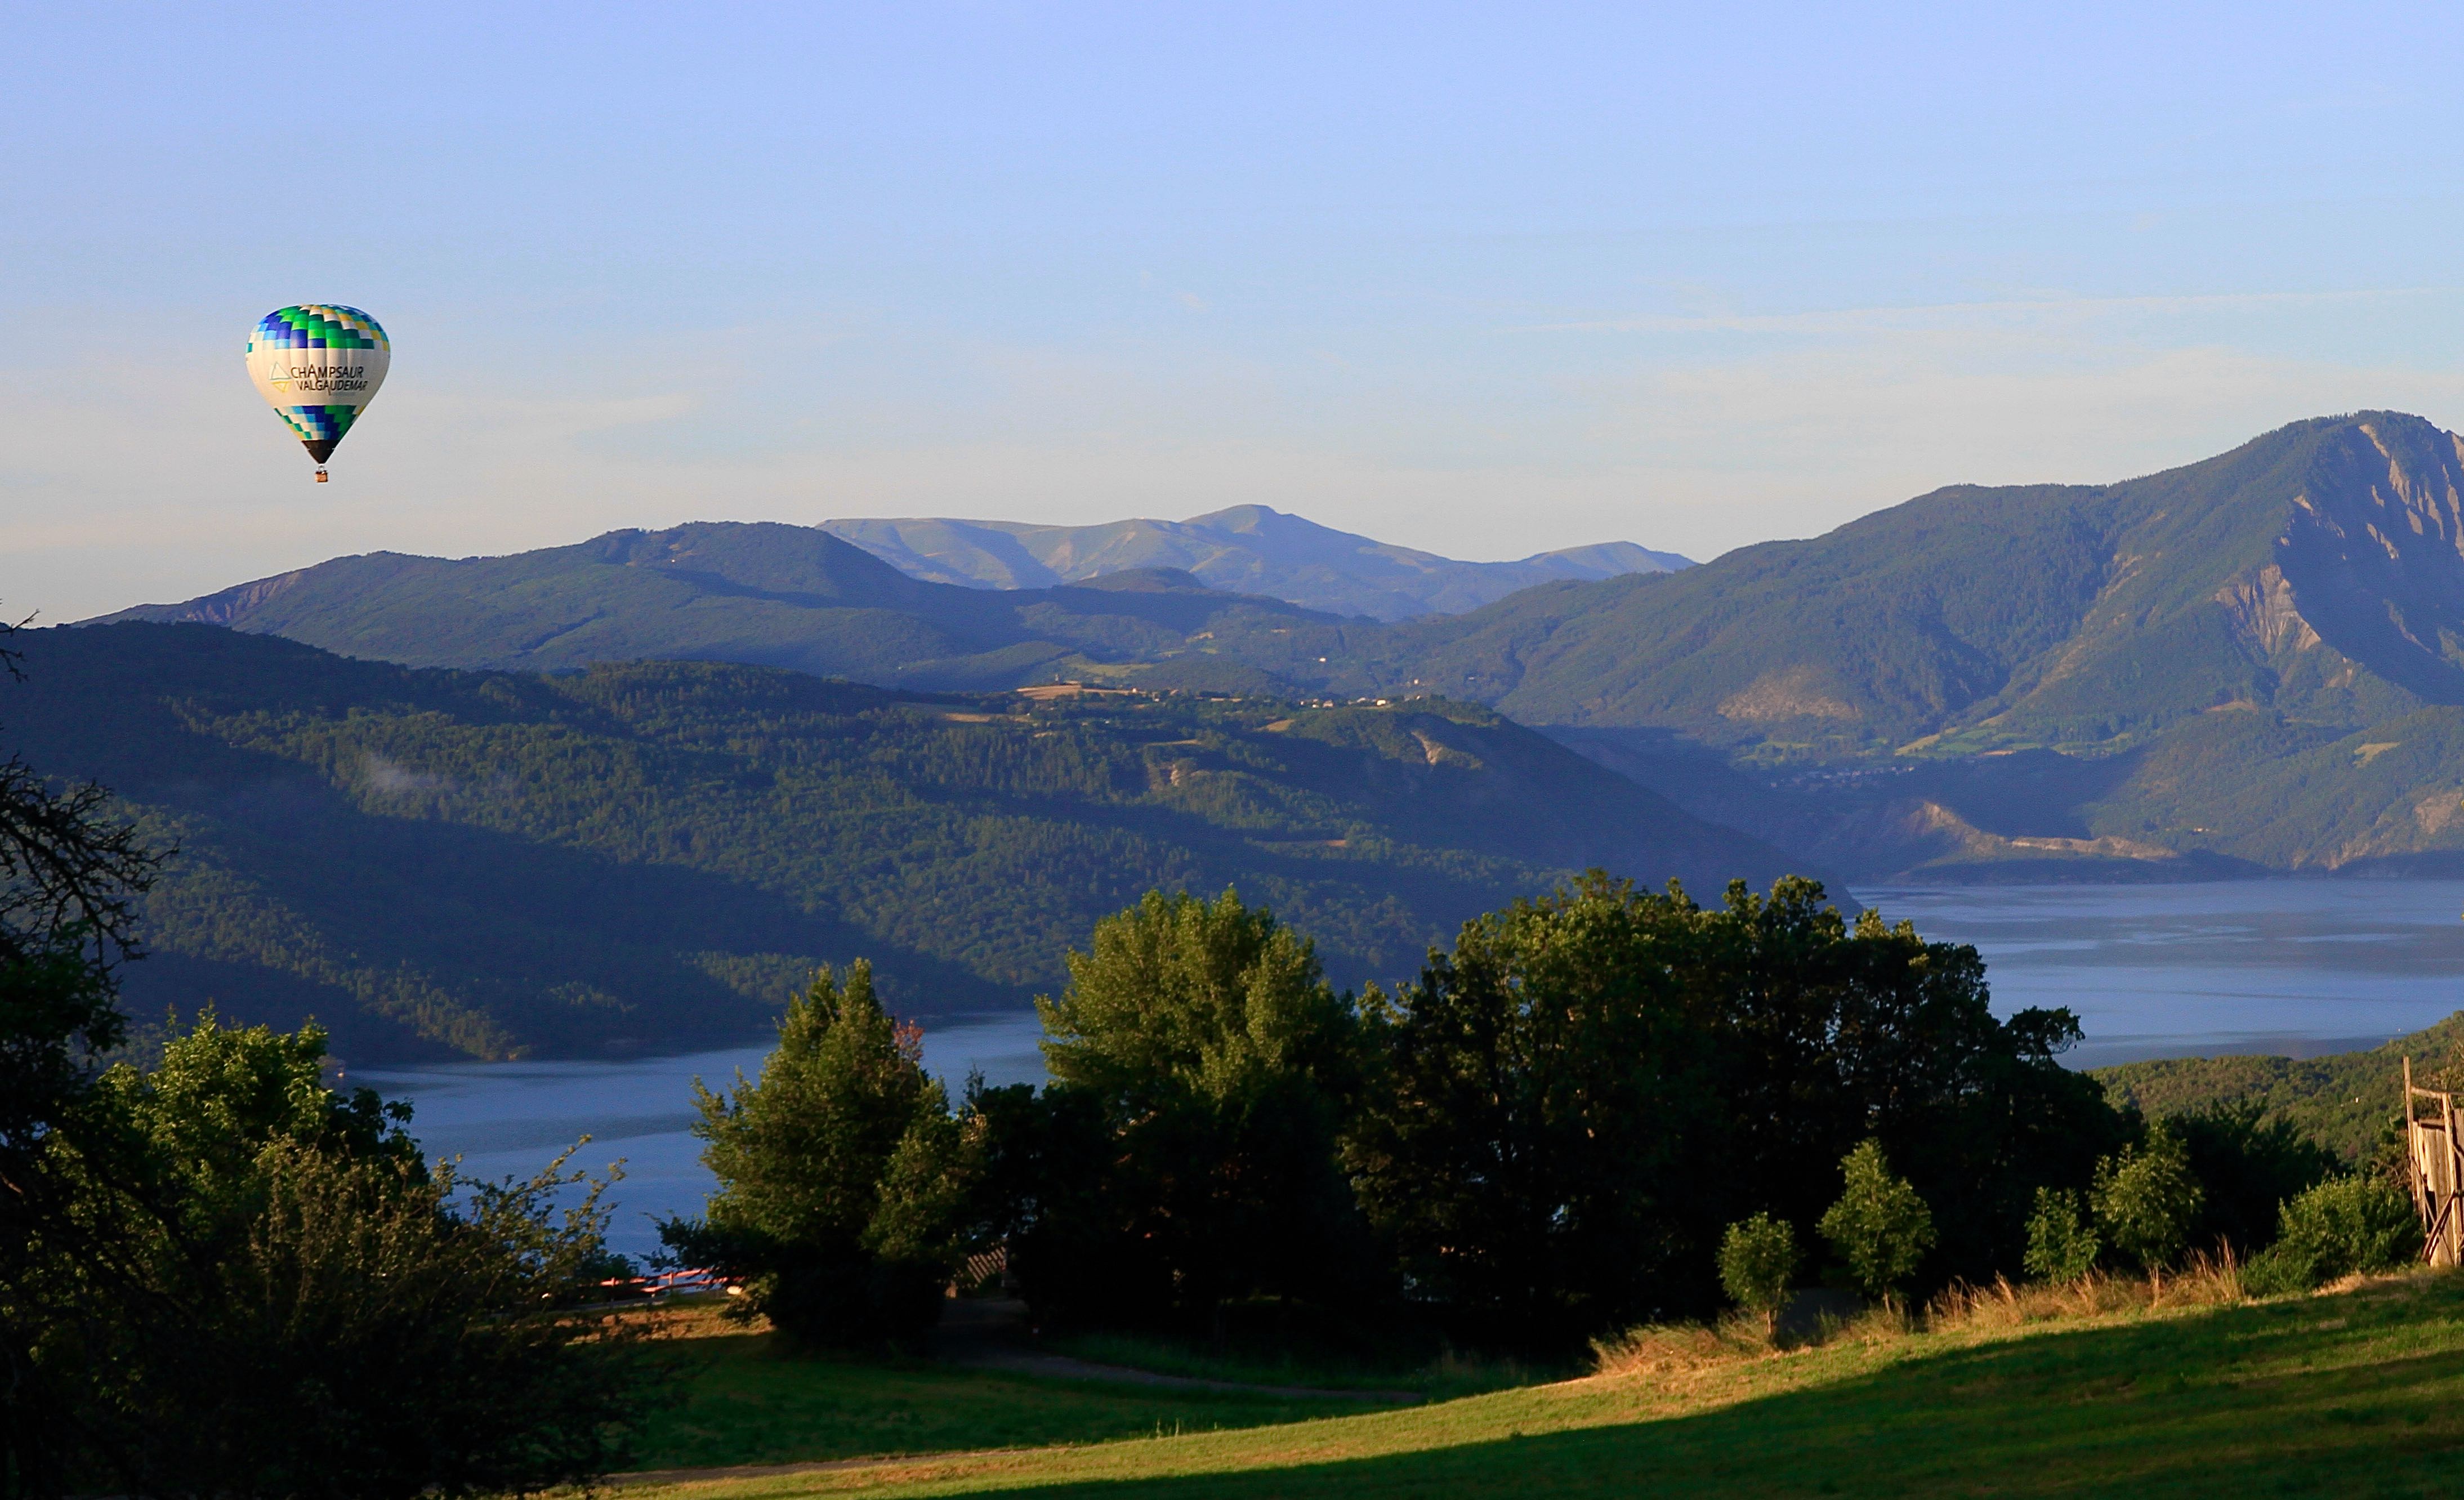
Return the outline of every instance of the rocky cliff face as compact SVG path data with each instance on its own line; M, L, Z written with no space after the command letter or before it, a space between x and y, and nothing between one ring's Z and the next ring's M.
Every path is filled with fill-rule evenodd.
M2464 439L2414 417L2375 413L2348 424L2321 443L2276 547L2282 584L2259 634L2272 654L2287 646L2302 651L2304 631L2430 703L2464 704Z

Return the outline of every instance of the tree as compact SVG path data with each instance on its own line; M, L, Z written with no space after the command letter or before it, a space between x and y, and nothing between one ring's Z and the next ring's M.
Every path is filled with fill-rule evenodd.
M1230 1300L1257 1295L1326 1303L1364 1295L1369 1276L1368 1241L1338 1159L1338 1141L1357 1095L1360 1062L1356 1010L1326 982L1311 944L1228 891L1213 901L1152 892L1136 906L1097 922L1089 951L1068 955L1070 983L1059 999L1038 999L1051 1084L1043 1104L1044 1160L1062 1168L1013 1257L1030 1298L1065 1316L1209 1316Z
M2032 1010L1996 1020L1974 949L1925 940L1869 911L1849 924L1811 880L1781 879L1765 897L1733 883L1719 909L1700 908L1679 890L1648 894L1595 871L1551 895L1467 922L1450 954L1433 951L1418 982L1363 1002L1375 1068L1349 1155L1365 1208L1394 1246L1413 1294L1518 1339L1565 1339L1637 1321L1708 1312L1721 1293L1714 1270L1725 1226L1757 1210L1796 1224L1817 1222L1833 1195L1822 1174L1803 1170L1874 1137L1935 1211L1939 1271L1983 1278L2019 1263L2033 1185L2080 1181L2123 1132L2096 1081L2059 1067L2055 1055L2079 1034L2068 1012Z
M2116 1148L2128 1134L2094 1079L2060 1065L2057 1055L2079 1039L2078 1021L2066 1010L2024 1009L2002 1021L1992 1014L1984 962L1972 946L1925 941L1908 922L1890 923L1870 907L1850 923L1824 903L1817 882L1783 879L1762 899L1735 885L1710 925L1710 962L1697 983L1714 995L1728 1040L1720 1086L1741 1157L1723 1177L1783 1196L1755 1203L1800 1224L1815 1221L1826 1205L1825 1184L1800 1163L1836 1159L1871 1136L1930 1206L1938 1241L1927 1263L1939 1274L1984 1281L2019 1262L2035 1184L2084 1184L2099 1154Z
M2145 1139L2098 1163L2089 1196L2099 1227L2108 1242L2153 1273L2168 1268L2184 1251L2205 1198L2191 1168L2183 1136L2162 1122L2148 1130Z
M2028 1223L2028 1244L2022 1265L2030 1274L2048 1282L2068 1283L2085 1276L2093 1268L2103 1246L2083 1209L2080 1195L2075 1191L2041 1186L2036 1189L2035 1206Z
M2183 1140L2189 1166L2202 1192L2202 1206L2191 1228L2192 1244L2227 1244L2245 1256L2265 1248L2277 1232L2279 1207L2335 1174L2340 1164L2335 1155L2285 1117L2270 1117L2256 1100L2217 1101L2169 1118L2167 1126Z
M918 1028L893 1021L874 996L869 964L858 960L842 979L825 967L781 1019L778 1043L756 1083L739 1076L725 1094L695 1085L703 1159L720 1182L703 1222L667 1222L661 1235L674 1257L748 1278L744 1312L767 1315L784 1335L809 1345L869 1350L921 1332L938 1318L940 1294L964 1252L971 1164L980 1127L953 1118L944 1088L923 1070Z
M1595 871L1571 887L1465 923L1451 953L1432 950L1418 981L1365 1002L1366 1027L1377 1067L1348 1153L1365 1209L1397 1254L1409 1291L1473 1332L1514 1344L1571 1343L1585 1335L1706 1304L1717 1289L1710 1270L1733 1186L1720 1180L1732 1164L1718 1144L1728 1113L1720 1093L1715 1002L1691 983L1705 970L1705 916L1680 893L1649 894Z
M1792 1225L1759 1211L1749 1219L1730 1224L1724 1235L1719 1256L1719 1270L1723 1289L1743 1311L1762 1316L1767 1337L1775 1334L1777 1314L1787 1301L1799 1260Z
M120 1043L125 1026L117 1007L116 968L136 953L134 901L146 891L163 857L109 815L109 792L94 785L60 790L13 753L0 763L0 1492L47 1493L65 1485L66 1445L75 1431L69 1398L39 1351L74 1334L74 1308L43 1292L63 1266L82 1266L89 1276L103 1277L122 1263L122 1227L92 1207L77 1212L77 1181L62 1173L56 1143L62 1133L93 1126L95 1059ZM17 654L0 644L0 680L21 681ZM0 624L0 640L16 629Z
M1909 1183L1892 1175L1880 1142L1869 1137L1840 1161L1844 1191L1820 1219L1820 1231L1846 1262L1852 1278L1868 1297L1889 1304L1936 1241L1929 1207Z
M97 1111L118 1126L105 1147L144 1171L133 1183L96 1173L90 1129L55 1140L64 1174L80 1180L77 1215L106 1218L128 1239L113 1268L56 1262L40 1290L79 1310L75 1338L55 1338L43 1354L77 1398L77 1427L91 1463L131 1492L168 1496L456 1496L528 1491L594 1479L619 1464L644 1371L604 1317L576 1311L593 1292L605 1253L597 1187L575 1208L556 1210L552 1195L582 1179L554 1168L528 1183L467 1183L448 1166L430 1173L400 1125L407 1111L384 1108L369 1090L343 1096L324 1087L321 1033L224 1028L210 1016L167 1044L159 1068L113 1067L97 1084Z

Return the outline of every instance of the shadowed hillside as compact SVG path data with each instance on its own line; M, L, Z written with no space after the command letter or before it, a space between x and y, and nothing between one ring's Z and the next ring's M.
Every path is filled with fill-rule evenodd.
M342 558L178 605L139 607L99 622L200 623L285 637L341 653L415 665L546 671L641 658L740 662L885 684L967 690L1054 680L1091 659L1142 664L1154 685L1229 689L1265 685L1261 673L1187 649L1192 634L1332 621L1276 600L1222 594L1170 570L1135 571L1084 585L1001 592L919 581L819 529L772 524L697 523L659 532L617 531L576 545L495 558L451 560L381 553Z
M131 624L23 633L28 679L0 698L0 723L44 773L112 785L155 838L183 849L145 909L152 957L129 974L134 1014L219 1001L227 1015L289 1024L315 1013L350 1057L670 1048L753 1034L815 962L870 956L902 1011L934 1014L1019 1004L1061 982L1063 952L1148 889L1239 890L1314 938L1339 982L1406 975L1463 919L1595 864L1652 884L1679 875L1708 897L1734 875L1762 885L1799 867L1766 846L1708 824L1483 708L1440 702L1314 710L1274 700L1134 695L928 696L728 664L632 663L562 675L410 670L215 629Z

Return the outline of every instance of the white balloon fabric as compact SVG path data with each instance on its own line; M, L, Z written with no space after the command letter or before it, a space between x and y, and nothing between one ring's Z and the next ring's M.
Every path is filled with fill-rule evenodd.
M383 328L367 313L347 306L311 303L285 307L264 317L253 330L247 347L247 364L256 387L298 436L323 477L322 465L383 384L389 363L389 342Z

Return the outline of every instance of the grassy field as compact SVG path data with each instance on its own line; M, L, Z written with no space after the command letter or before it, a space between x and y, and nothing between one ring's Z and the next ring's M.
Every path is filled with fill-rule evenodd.
M1265 1427L1011 1453L963 1454L855 1469L668 1487L654 1492L681 1500L749 1500L862 1490L874 1495L986 1494L1031 1489L1047 1495L1211 1497L1468 1495L1863 1495L2128 1493L2135 1495L2417 1495L2453 1489L2464 1441L2464 1277L2385 1282L2329 1295L2021 1327L1840 1340L1789 1355L1677 1357L1625 1372L1418 1407Z
M1410 1393L1430 1400L1444 1400L1564 1378L1577 1371L1573 1365L1545 1369L1508 1358L1478 1358L1448 1353L1430 1358L1366 1359L1331 1351L1234 1350L1221 1354L1181 1342L1126 1334L1086 1333L1049 1337L1041 1345L1051 1352L1101 1364L1124 1366L1173 1376L1261 1385L1367 1392Z
M1287 1423L1335 1411L1357 1412L1359 1401L1304 1401L1205 1391L1062 1381L918 1362L889 1364L788 1357L768 1334L725 1332L704 1326L657 1342L651 1354L678 1368L677 1397L655 1410L635 1460L644 1470L785 1463L985 1447L1029 1447Z

